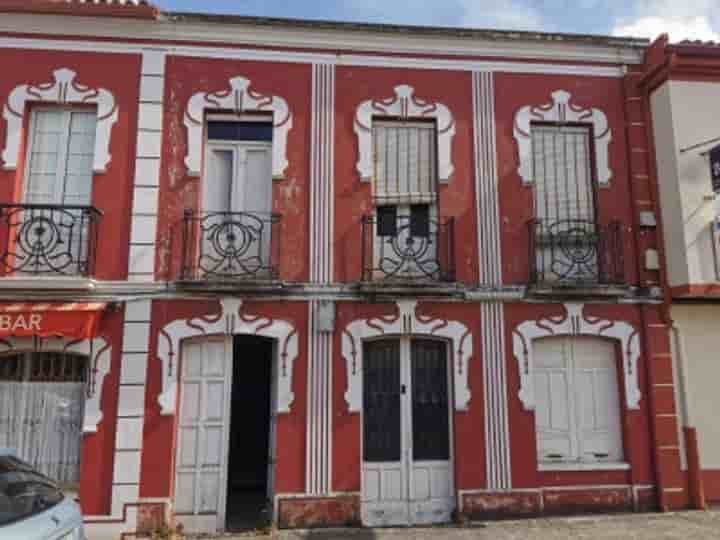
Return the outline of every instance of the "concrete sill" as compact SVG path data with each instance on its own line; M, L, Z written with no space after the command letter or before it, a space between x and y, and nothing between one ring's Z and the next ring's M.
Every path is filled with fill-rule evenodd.
M5 290L38 290L42 291L51 290L74 291L92 291L95 287L94 279L82 277L42 276L34 277L24 276L22 277L6 277L0 278L0 289Z
M631 467L629 463L605 462L586 463L570 462L561 462L555 463L545 462L538 464L538 471L543 472L579 471L613 471L630 470Z

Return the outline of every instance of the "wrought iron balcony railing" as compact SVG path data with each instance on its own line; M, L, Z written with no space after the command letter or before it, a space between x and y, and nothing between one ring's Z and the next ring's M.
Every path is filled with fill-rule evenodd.
M278 278L279 270L281 216L276 214L251 212L196 212L187 209L184 214L183 233L183 256L180 280L212 281L217 280L273 280Z
M623 251L622 224L616 221L604 226L589 220L571 219L553 221L536 219L529 222L530 254L530 283L538 285L572 287L580 287L590 285L625 285Z
M373 216L364 216L362 220L362 281L413 281L451 282L455 280L454 236L454 218L439 220L430 219L419 227L414 227L409 216L397 216L395 224L387 231L378 226L378 219Z
M0 208L0 262L3 275L64 276L90 277L94 274L99 224L102 212L91 206L30 204L2 204Z

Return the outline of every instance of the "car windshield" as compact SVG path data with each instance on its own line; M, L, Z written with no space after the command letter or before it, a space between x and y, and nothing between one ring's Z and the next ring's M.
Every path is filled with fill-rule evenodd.
M12 456L0 456L0 527L19 520L27 518L42 512L58 504L63 498L63 494L55 484L48 478L33 470L31 466Z

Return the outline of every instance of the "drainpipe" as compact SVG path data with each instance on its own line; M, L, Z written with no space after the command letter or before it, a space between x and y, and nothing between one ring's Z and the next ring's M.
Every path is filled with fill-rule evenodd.
M691 413L691 405L688 399L688 367L683 338L677 325L673 322L671 328L676 352L681 412L684 423L683 429L687 466L688 488L692 510L703 510L707 508L705 497L704 482L703 482L696 428L694 426L694 417Z

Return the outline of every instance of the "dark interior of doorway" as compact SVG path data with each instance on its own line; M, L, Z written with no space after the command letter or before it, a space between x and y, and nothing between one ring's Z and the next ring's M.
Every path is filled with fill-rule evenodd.
M261 528L270 524L271 506L268 497L268 472L270 436L271 381L273 352L273 340L249 335L235 337L233 344L233 379L228 467L226 526L228 531L237 531Z

